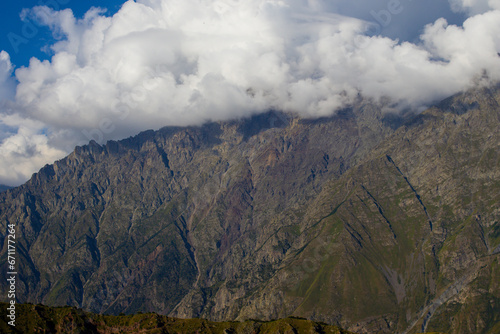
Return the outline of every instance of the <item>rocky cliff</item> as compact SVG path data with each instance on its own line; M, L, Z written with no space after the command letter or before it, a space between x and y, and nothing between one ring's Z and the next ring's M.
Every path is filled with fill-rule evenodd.
M450 98L419 115L394 116L383 111L384 107L362 99L331 118L307 120L274 111L240 121L212 123L199 127L161 129L102 146L92 142L36 174L24 185L0 194L1 242L1 270L6 270L6 224L16 224L18 240L19 301L82 307L89 311L115 314L153 311L177 317L203 317L213 320L277 319L293 315L342 326L356 332L415 332L431 330L459 333L494 333L499 330L500 293L499 289L500 195L500 90L498 86L475 89ZM0 282L1 291L7 291L6 282Z

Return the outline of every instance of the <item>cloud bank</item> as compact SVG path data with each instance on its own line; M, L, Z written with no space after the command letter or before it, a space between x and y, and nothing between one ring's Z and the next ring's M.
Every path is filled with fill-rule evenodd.
M405 18L415 14L416 1L404 0L372 1L362 9L341 1L301 0L284 1L276 0L139 0L126 2L118 13L109 18L101 9L92 8L83 18L75 18L71 10L54 11L46 7L37 7L24 12L23 16L49 27L59 40L50 47L54 54L50 61L31 60L29 66L15 70L16 91L13 95L12 65L6 52L0 54L0 95L3 99L0 115L1 145L0 183L17 184L24 181L41 166L65 155L76 145L94 139L101 142L125 137L146 129L170 125L189 125L244 116L273 109L295 112L307 117L329 116L360 94L374 98L389 97L403 108L421 109L426 105L468 87L475 78L485 72L493 80L500 80L500 0L450 0L450 3L434 1L436 11L446 3L447 10L464 13L468 17L462 25L450 25L444 17L419 28L420 37L411 42L392 39L383 33L398 30ZM427 7L419 7L422 14Z

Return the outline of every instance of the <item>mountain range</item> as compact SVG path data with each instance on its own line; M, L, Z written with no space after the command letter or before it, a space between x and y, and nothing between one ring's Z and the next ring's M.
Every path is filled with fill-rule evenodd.
M339 326L358 333L415 333L433 330L451 333L500 333L500 160L500 85L474 88L451 97L420 113L390 113L388 103L361 98L329 118L307 119L275 110L245 119L208 123L198 127L169 127L101 145L93 141L51 165L45 166L24 185L0 193L1 270L7 272L7 248L5 232L8 224L16 224L18 268L18 301L58 306L72 305L92 312L109 314L151 312L182 318L204 318L214 321L268 320L296 316ZM1 301L7 301L8 282L1 281Z

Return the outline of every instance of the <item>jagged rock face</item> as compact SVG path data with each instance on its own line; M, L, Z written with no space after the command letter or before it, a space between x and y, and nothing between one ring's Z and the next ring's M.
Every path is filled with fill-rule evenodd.
M337 324L359 332L411 332L434 329L457 333L495 331L500 306L498 252L500 239L499 210L500 94L497 88L475 90L453 97L402 124L381 112L379 106L363 101L331 118L305 120L273 112L245 120L212 124L190 128L166 128L102 146L94 143L78 148L68 157L42 169L27 184L0 194L0 224L17 224L20 280L18 285L20 301L79 306L94 312L120 312L153 311L180 317L203 317L215 320L270 319L294 315ZM2 244L2 265L5 266L6 244Z
M500 305L498 254L500 249L499 229L500 175L499 161L500 145L499 127L500 123L500 91L483 89L454 97L427 111L399 129L385 140L368 156L339 179L324 187L304 216L306 222L316 223L315 236L289 250L289 255L283 262L282 268L253 299L272 301L276 292L285 301L274 309L277 314L292 313L331 322L338 321L354 331L362 332L435 330L458 333L498 332L498 312ZM248 303L239 314L253 314L262 306Z

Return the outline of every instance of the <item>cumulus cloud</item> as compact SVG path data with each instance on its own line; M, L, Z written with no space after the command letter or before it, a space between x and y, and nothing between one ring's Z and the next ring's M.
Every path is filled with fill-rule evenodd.
M101 142L125 137L146 129L169 125L187 125L239 117L272 109L295 112L307 117L330 115L350 102L360 93L373 98L389 97L403 108L421 109L428 104L467 87L475 77L486 71L492 80L500 80L500 13L497 1L450 0L452 10L466 12L469 17L462 25L451 24L445 19L423 15L428 8L413 1L371 1L364 10L340 1L308 0L188 0L139 0L126 2L118 13L111 17L105 16L102 10L93 8L82 18L75 18L71 10L54 11L46 7L37 7L22 14L49 27L59 39L51 48L55 54L50 61L31 60L29 66L17 69L14 76L18 82L15 100L9 109L19 117L36 123L37 127L21 128L2 142L2 154L11 154L13 163L25 163L12 157L16 154L28 157L32 151L22 151L21 147L36 147L35 164L61 156L75 145L93 139ZM419 40L392 39L389 32L398 30L412 13L421 13L419 24L431 23L418 29L422 34ZM0 165L0 182L13 177ZM435 7L438 14L446 1L437 1Z
M493 9L500 10L500 0L449 0L452 10L459 12L463 11L473 15L483 13Z
M460 24L464 18L462 11L458 10L454 13L450 7L448 0L420 0L416 1L408 0L369 0L339 1L323 0L328 8L333 11L346 16L353 17L375 24L372 28L372 34L378 34L402 41L413 41L417 39L425 25L434 21L440 18L445 18L449 22Z
M11 76L13 70L13 66L10 60L10 57L8 53L4 51L0 51L0 101L13 98L15 90L15 80Z
M25 181L33 173L46 164L54 161L64 156L66 152L50 145L49 139L43 132L45 125L39 122L28 119L24 119L17 115L5 115L0 118L1 129L4 130L10 129L9 134L0 144L0 155L2 158L0 161L0 179L2 184L13 185L17 185Z

